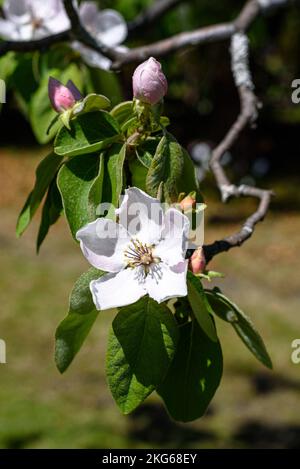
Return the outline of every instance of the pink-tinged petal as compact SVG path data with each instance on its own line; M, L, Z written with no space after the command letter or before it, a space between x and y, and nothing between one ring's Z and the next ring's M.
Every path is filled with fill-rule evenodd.
M97 17L97 27L96 29L97 33L97 37L100 42L109 47L114 47L122 44L125 40L127 36L128 32L127 25L123 17L117 11L110 9L105 9L100 12Z
M171 208L166 211L164 221L164 227L162 233L162 239L155 249L155 254L159 257L166 263L171 266L177 264L185 254L188 247L188 237L190 226L189 218L183 214L178 209Z
M171 268L163 263L158 264L152 268L146 279L146 289L149 296L159 303L175 297L182 297L187 296L187 284L186 280L187 268L187 261L184 261Z
M130 241L130 236L126 230L121 226L109 219L100 218L94 222L88 224L77 232L76 237L80 242L80 244L83 254L91 265L101 270L109 272L118 272L126 266L124 252Z
M25 0L5 0L5 1L2 8L3 8L4 15L8 20L13 22L17 24L24 24L30 21L31 17L30 10L29 12L27 1Z
M72 42L72 48L76 51L81 54L82 58L87 65L91 67L96 68L103 70L110 70L112 62L112 61L101 54L84 45L77 41Z
M163 75L161 64L154 58L152 57L138 66L135 71L132 78L134 98L138 99L146 103L153 105L157 104L166 94L168 89L168 85L167 80L164 74Z
M98 310L104 310L124 306L135 303L137 301L146 294L145 288L145 284L138 279L136 269L132 269L128 268L116 274L108 274L103 276L97 280L90 282L90 289L92 293L94 304Z
M11 22L0 18L0 37L7 40L17 40L19 36L18 35L18 31L15 24Z
M131 235L138 238L142 242L148 244L156 244L159 240L161 236L163 221L164 220L163 211L160 203L157 199L153 198L138 188L133 187L126 190L120 207L116 212L119 217L119 221Z
M72 80L69 80L67 83L66 87L69 89L73 96L76 101L78 101L82 99L83 97L81 94L81 93Z
M99 13L99 11L98 7L95 2L91 1L82 2L79 8L79 12L80 20L87 30L91 31L96 32L95 26L96 28L97 17Z
M51 102L53 108L58 112L62 112L65 110L72 108L76 104L76 100L70 90L60 82L54 78L50 76L49 81L48 89L49 93L49 98Z

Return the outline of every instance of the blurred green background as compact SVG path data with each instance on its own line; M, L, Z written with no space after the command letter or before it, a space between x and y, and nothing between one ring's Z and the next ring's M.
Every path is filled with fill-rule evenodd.
M274 363L274 372L267 371L252 357L227 325L217 322L224 353L224 378L206 416L190 425L171 422L156 396L149 398L141 409L127 417L121 415L113 402L105 381L104 366L107 331L112 318L108 312L101 314L82 350L66 374L61 377L53 364L54 329L66 313L69 292L76 279L88 267L79 249L72 240L63 219L53 228L39 256L35 256L35 239L38 226L38 217L21 240L16 240L14 232L17 215L33 183L35 168L48 149L37 145L29 124L18 108L18 98L11 84L7 102L2 108L0 143L0 282L1 300L0 337L7 342L7 365L0 365L0 448L241 448L245 447L300 448L300 366L291 362L291 342L300 336L299 251L300 247L299 140L300 106L291 103L291 81L300 77L299 47L300 33L300 10L293 6L257 20L251 30L251 64L258 95L264 104L256 130L246 130L227 158L232 179L238 183L245 181L264 187L273 187L277 193L266 221L258 227L253 237L241 248L219 256L212 262L211 268L225 273L225 278L216 283L249 314L264 338ZM227 42L207 45L178 53L162 60L170 85L165 112L172 118L172 132L194 154L198 144L212 146L220 140L237 115L239 104L231 76L228 46ZM143 44L185 30L234 18L244 1L187 0L155 25L129 41L129 45ZM210 174L205 174L205 163L202 159L199 175L208 206L206 217L206 243L235 231L254 207L253 201L233 201L224 207L220 202ZM117 75L93 70L91 74L94 91L106 93L115 101L131 97L131 65ZM102 1L100 5L118 7L129 22L149 1L119 0L114 2Z

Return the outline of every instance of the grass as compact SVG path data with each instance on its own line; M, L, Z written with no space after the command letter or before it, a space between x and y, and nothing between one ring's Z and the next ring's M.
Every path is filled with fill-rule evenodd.
M14 230L17 214L32 183L39 155L31 152L18 154L13 149L0 153L1 174L0 207L1 274L0 279L1 303L0 337L7 342L7 365L0 365L1 380L0 393L0 448L180 448L299 447L300 435L299 407L300 401L300 365L291 364L291 340L300 337L299 253L300 245L300 218L298 213L274 210L244 247L219 256L211 263L211 269L226 273L226 277L216 283L248 313L265 339L274 363L274 372L267 371L252 357L227 324L217 323L223 346L225 360L223 381L206 416L199 421L186 425L171 422L155 396L151 397L140 410L127 418L120 414L111 397L105 381L104 366L107 329L112 318L108 312L101 314L83 348L67 373L62 376L56 370L53 359L53 338L56 326L66 313L69 292L74 282L87 265L78 248L72 240L63 219L52 231L39 256L35 255L36 220L21 240L15 238ZM238 219L250 208L242 203L234 204L232 221L217 223L216 214L224 216L232 210L212 200L208 201L206 241L211 241L238 228Z

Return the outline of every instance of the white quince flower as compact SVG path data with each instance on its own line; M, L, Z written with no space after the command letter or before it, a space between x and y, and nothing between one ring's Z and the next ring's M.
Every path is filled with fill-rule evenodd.
M39 39L68 30L71 26L70 21L66 13L62 0L4 0L3 7L4 19L0 17L0 36L5 40L23 41ZM117 11L110 9L99 10L97 5L92 1L82 2L79 7L77 0L73 0L75 6L78 10L81 22L86 29L94 38L99 44L114 49L120 53L125 53L128 49L121 45L127 37L128 31L126 22L122 16ZM90 66L100 68L109 71L112 61L100 53L77 41L73 41L72 44L73 49L79 52L86 63Z
M127 25L123 17L117 11L110 9L99 10L97 5L92 1L82 2L79 8L79 14L82 24L91 35L101 44L122 53L123 51L125 53L128 49L121 45L126 39L128 32ZM71 46L79 52L84 60L89 66L109 70L111 66L111 60L100 53L92 49L78 41L74 41Z
M90 288L96 308L102 310L128 305L134 303L142 297L147 294L159 303L174 297L182 297L187 295L187 289L186 276L188 263L185 259L187 247L187 238L190 224L188 218L175 208L170 208L164 213L161 205L158 200L151 197L136 187L126 190L120 207L116 212L119 218L119 223L102 218L88 224L77 232L77 238L80 242L82 252L91 265L108 273L90 283Z
M50 35L62 32L66 30L70 27L70 21L66 14L63 4L61 0L4 0L3 7L4 19L0 18L0 36L5 39L9 40L22 41L45 38Z

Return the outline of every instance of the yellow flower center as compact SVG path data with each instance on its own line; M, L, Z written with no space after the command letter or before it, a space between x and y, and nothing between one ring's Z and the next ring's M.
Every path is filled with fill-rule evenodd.
M154 246L141 243L138 239L132 239L124 254L128 267L135 268L140 266L144 268L145 273L149 273L149 267L153 264L157 264L161 261L160 258L154 256L153 253Z

